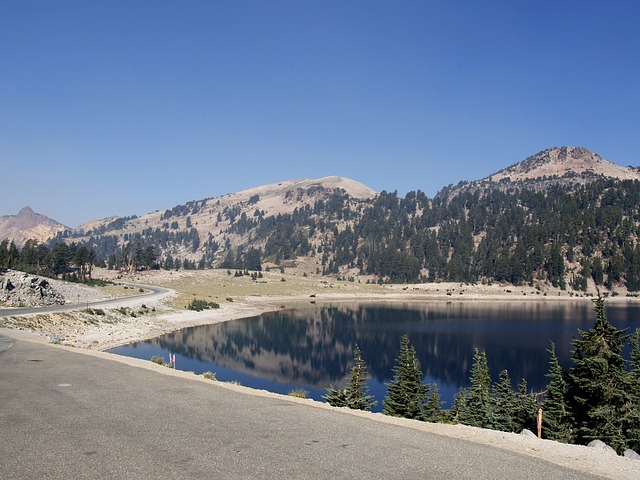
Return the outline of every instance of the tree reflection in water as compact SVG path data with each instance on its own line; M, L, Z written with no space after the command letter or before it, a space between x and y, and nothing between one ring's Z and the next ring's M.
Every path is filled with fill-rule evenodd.
M549 344L553 340L560 363L566 367L570 361L571 341L578 329L587 330L594 324L591 302L547 301L490 302L488 301L457 301L452 302L307 304L236 321L184 329L145 342L147 349L134 345L111 350L116 353L146 358L141 355L172 353L179 354L178 368L197 372L214 371L221 380L240 379L244 385L285 393L295 387L307 388L318 400L327 386L344 384L352 366L353 346L357 343L371 375L370 390L381 405L403 334L408 334L416 350L426 383L437 382L444 401L450 404L459 386L467 385L474 348L486 350L493 380L497 380L499 372L506 368L515 383L525 377L533 390L545 389ZM640 326L640 307L633 305L610 305L607 309L608 319L618 328Z

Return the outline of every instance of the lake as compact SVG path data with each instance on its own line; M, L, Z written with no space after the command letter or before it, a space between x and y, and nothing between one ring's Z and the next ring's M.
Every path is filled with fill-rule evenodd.
M568 368L571 364L572 339L578 335L578 329L589 330L595 323L592 303L587 301L450 301L424 302L313 303L292 306L275 312L229 322L184 329L146 341L109 350L113 353L145 359L160 355L168 362L169 353L176 354L177 369L199 373L211 371L222 381L236 381L246 386L285 394L298 387L308 391L309 397L320 400L327 387L345 385L353 363L353 345L359 345L370 374L369 389L379 403L373 411L381 410L387 383L393 378L392 369L399 351L401 335L407 334L416 351L426 383L437 383L443 400L449 407L458 388L469 384L469 373L475 347L486 351L492 379L497 382L500 370L507 369L515 388L522 378L526 379L530 388L538 392L545 389L549 358L547 350L553 340L561 366ZM617 328L630 328L631 332L640 326L640 305L609 302L606 307L607 318Z

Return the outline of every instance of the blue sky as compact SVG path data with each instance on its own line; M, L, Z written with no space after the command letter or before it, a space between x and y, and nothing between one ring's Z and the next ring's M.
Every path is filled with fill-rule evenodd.
M549 147L581 145L620 165L639 165L640 104L640 1L552 0L323 1L105 0L53 1L3 0L0 4L0 215L16 214L25 205L71 227L111 215L137 215L280 180L341 175L355 179L377 190L405 192L419 189L432 196L446 184L481 178Z

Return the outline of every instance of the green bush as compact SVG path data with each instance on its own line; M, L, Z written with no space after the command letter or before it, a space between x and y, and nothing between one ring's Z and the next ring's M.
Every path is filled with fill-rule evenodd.
M213 302L209 302L204 300L193 299L187 307L190 310L201 311L207 309L216 309L221 306L217 303Z
M215 373L208 371L209 372L205 372L201 375L206 379L215 381L217 380L216 375Z
M157 364L165 366L164 358L159 356L153 356L150 361Z

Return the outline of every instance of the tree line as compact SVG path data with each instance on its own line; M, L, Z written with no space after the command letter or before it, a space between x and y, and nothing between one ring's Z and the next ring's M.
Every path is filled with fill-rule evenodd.
M572 364L567 371L560 366L552 342L549 351L548 385L542 393L528 390L526 380L522 378L515 391L507 370L502 370L497 381L491 380L486 353L475 348L468 387L461 387L455 397L452 408L444 409L436 383L422 384L423 375L414 349L406 335L401 338L400 351L393 368L394 377L388 384L382 412L387 415L433 422L455 423L510 432L518 432L524 429L535 431L538 408L542 410L542 437L566 443L586 444L597 438L621 453L628 449L640 452L640 328L631 334L625 329L617 329L608 322L604 312L605 298L599 294L594 300L595 324L589 331L579 331L579 336L572 341ZM354 363L347 388L329 387L324 398L330 405L370 411L376 403L368 393L366 382L368 377L366 365L357 344L354 349ZM628 344L632 345L629 359L623 357L623 349Z
M57 277L61 276L65 279L84 282L91 279L92 267L96 258L95 251L84 246L75 243L67 244L62 242L56 243L51 247L33 240L27 240L20 249L16 246L15 242L5 239L0 242L0 269L13 269L46 276Z
M119 236L96 231L83 244L96 251L97 258L105 261L129 243L157 249L159 268L257 268L266 262L280 264L300 256L315 256L320 262L317 274L338 275L354 269L381 282L402 283L447 281L458 282L503 282L515 285L545 283L564 289L586 291L589 284L609 290L622 285L632 292L640 290L640 182L600 179L583 184L546 185L544 191L533 184L508 187L462 188L453 195L447 188L431 199L419 190L401 197L395 192L382 192L370 200L355 200L343 191L327 192L327 197L297 208L291 213L266 216L260 209L249 215L236 206L218 212L219 221L229 222L221 240L192 226L189 216L203 207L197 202L165 212L164 219L187 215L183 230L169 224Z
M83 244L59 242L54 242L50 245L31 240L27 240L22 247L18 248L14 241L5 239L0 242L0 269L13 269L35 274L53 277L61 277L65 280L87 282L92 280L92 270L94 266L123 269L134 271L158 267L156 250L154 246L143 247L141 243L126 243L108 258L106 262L98 257L95 250Z

